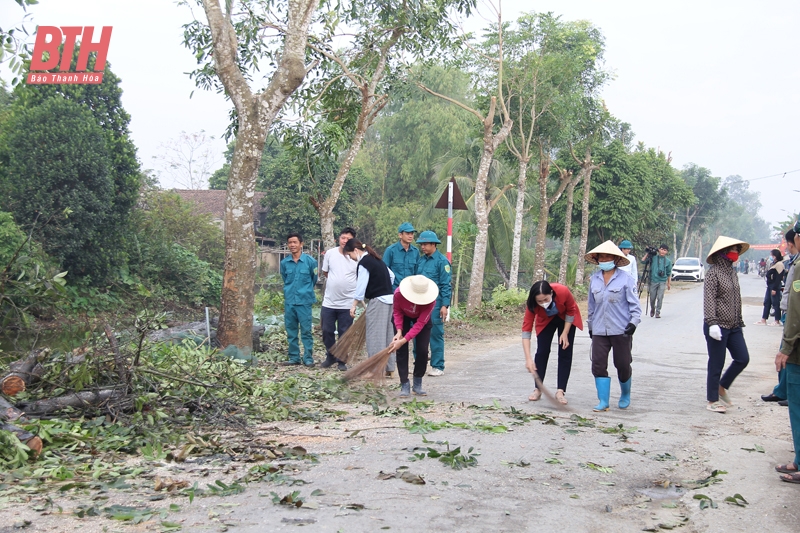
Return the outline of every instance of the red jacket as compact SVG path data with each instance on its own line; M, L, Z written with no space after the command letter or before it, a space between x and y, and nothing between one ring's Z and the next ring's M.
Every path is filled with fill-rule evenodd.
M582 331L583 327L580 311L571 292L566 286L555 283L550 283L554 294L554 298L558 312L557 316L566 321L566 316L570 316L574 317L573 326ZM533 313L526 308L522 328L523 332L532 332L535 324L535 332L537 336L547 325L553 317L547 316L545 309L537 304Z
M397 331L403 331L404 316L416 320L411 329L405 333L404 338L409 341L416 337L422 329L430 320L436 302L434 301L426 305L420 305L414 304L405 299L398 288L394 291L393 308L393 320Z

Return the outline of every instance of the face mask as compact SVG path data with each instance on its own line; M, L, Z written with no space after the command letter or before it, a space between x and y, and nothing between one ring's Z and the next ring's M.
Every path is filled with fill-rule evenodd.
M731 262L735 262L737 261L739 257L739 253L735 251L731 251L725 254L725 255Z
M616 266L614 261L607 261L603 262L599 262L598 265L601 270L605 271L609 271L615 268L615 266Z
M539 303L537 302L540 306L546 309L551 305L552 301L553 300L551 300L544 303Z

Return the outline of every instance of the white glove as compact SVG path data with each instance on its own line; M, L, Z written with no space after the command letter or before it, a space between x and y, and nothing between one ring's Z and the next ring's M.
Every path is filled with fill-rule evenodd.
M714 339L718 341L721 341L722 336L720 327L717 325L713 325L709 327L709 336Z

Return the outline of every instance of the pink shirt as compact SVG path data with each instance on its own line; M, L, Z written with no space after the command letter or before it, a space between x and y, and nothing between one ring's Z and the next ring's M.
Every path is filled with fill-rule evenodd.
M403 330L404 317L416 319L416 321L410 330L403 337L408 341L412 340L423 328L429 321L436 302L432 302L426 305L419 305L411 303L403 297L398 287L395 291L393 305L393 315L395 327L399 331Z

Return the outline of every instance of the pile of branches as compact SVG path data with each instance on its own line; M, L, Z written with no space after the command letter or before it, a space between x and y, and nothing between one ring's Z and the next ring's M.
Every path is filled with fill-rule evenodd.
M107 325L86 339L85 345L65 354L42 348L32 351L0 371L0 448L15 436L17 446L34 456L49 449L48 435L40 431L44 422L52 419L105 420L102 425L130 427L127 449L135 450L155 442L177 445L180 435L213 427L248 432L250 423L287 419L318 420L328 416L332 400L365 403L385 402L384 394L370 385L348 386L337 376L321 376L270 365L257 365L214 348L202 331L169 340L153 332L163 333L167 324L164 315L141 313L133 325L115 332ZM0 467L5 458L0 449Z

